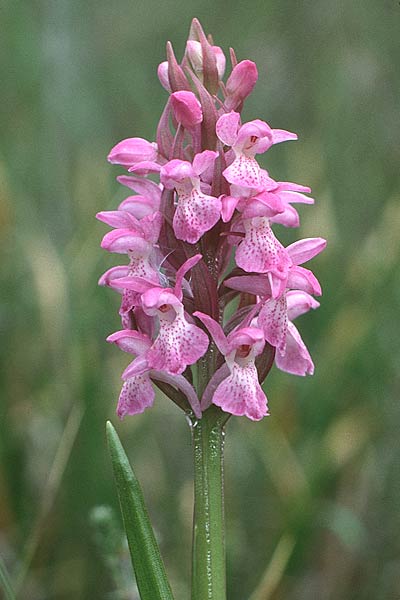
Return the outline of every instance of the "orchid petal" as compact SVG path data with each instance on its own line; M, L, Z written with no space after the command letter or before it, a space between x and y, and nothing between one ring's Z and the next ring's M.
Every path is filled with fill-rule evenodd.
M118 211L125 211L131 214L135 217L140 220L145 216L151 214L159 209L159 202L154 202L154 200L148 197L140 196L132 196L134 195L128 197L118 205Z
M151 248L148 242L131 230L129 229L117 229L107 233L103 238L101 243L101 247L109 252L125 254L129 252L139 252L148 253Z
M132 354L141 355L145 353L151 345L151 340L145 335L135 330L122 330L114 333L107 337L107 342L114 343L122 350Z
M176 274L175 284L174 291L175 294L181 301L182 297L182 283L183 279L187 272L193 268L202 258L202 254L197 254L185 261L178 270Z
M223 281L225 286L239 291L253 294L259 296L271 296L271 288L270 283L266 275L259 274L261 275L246 275L231 277Z
M236 143L238 129L240 120L240 114L234 111L227 113L223 114L218 120L216 124L216 132L218 137L222 143L228 146L232 146Z
M159 333L151 348L147 352L146 357L151 368L160 371L165 371L171 374L180 374L185 370L187 366L195 363L207 350L209 343L208 336L197 326L187 322L183 315L177 315L173 321L160 319L160 328Z
M148 290L154 288L154 282L147 280L143 277L128 275L129 276L114 279L109 282L109 286L114 288L121 289L120 288L134 291L142 294Z
M297 140L298 138L297 134L285 130L277 129L272 129L273 141L274 144L284 142L284 141Z
M187 380L184 376L175 374L171 375L163 371L150 370L150 377L156 380L162 381L180 390L186 396L191 407L194 413L197 418L201 418L202 412L199 399L193 387Z
M96 218L101 221L114 228L137 229L137 220L131 213L124 211L119 210L115 211L103 211L96 214Z
M263 217L258 217L253 219L245 220L244 224L246 233L244 239L239 244L235 255L236 264L248 272L256 272L260 273L269 272L273 272L275 276L281 279L286 279L289 267L291 266L291 260L286 250L274 235L269 225L268 219Z
M224 195L220 196L221 204L221 216L224 223L226 223L230 221L232 217L238 203L239 199L232 196Z
M272 298L265 302L259 314L257 323L263 330L266 341L278 349L283 353L286 345L286 338L288 322L288 314L285 295L282 296L276 300Z
M155 397L155 393L148 374L143 374L131 378L124 382L120 395L117 408L117 415L122 419L128 415L133 415L143 413L145 409L150 407L153 405Z
M221 326L214 319L208 315L199 311L193 312L193 316L197 317L205 326L208 330L212 337L219 350L223 355L227 354L229 348L229 344Z
M311 309L317 309L320 305L318 301L314 299L311 295L304 291L297 290L293 290L286 293L288 317L291 320L307 312Z
M288 279L287 283L287 287L291 289L299 289L314 295L318 295L318 296L322 294L321 287L318 280L313 273L309 270L303 267L297 266L293 266L289 271Z
M122 266L116 266L109 269L101 276L98 282L98 285L105 286L110 286L112 281L115 279L127 277L129 273L129 265L124 265Z
M138 375L141 375L149 371L149 365L146 356L139 356L133 360L123 372L121 377L123 380L127 380Z
M203 121L203 115L201 105L193 92L184 90L178 91L171 94L171 102L175 117L178 122L181 123L184 128L191 129Z
M293 264L298 265L308 261L321 252L325 249L327 243L325 239L321 238L306 238L297 241L287 247L286 249L290 257L293 262Z
M304 376L308 374L311 375L314 373L314 365L310 355L296 327L289 320L288 325L288 330L286 340L286 346L285 353L283 356L277 351L275 358L276 366L281 370L295 375Z
M249 188L258 188L260 185L260 168L254 157L243 155L245 154L239 154L232 164L223 171L224 176L229 183Z
M218 221L220 217L222 205L220 199L215 197L206 195L199 191L193 188L189 194L180 194L177 208L176 208L173 220L173 227L176 238L192 244L198 242L204 233L210 230Z
M107 158L110 163L117 164L127 167L131 166L135 163L140 161L147 160L153 161L157 155L157 148L156 144L148 142L148 141L142 138L135 137L123 140L113 147Z
M195 155L192 165L193 165L193 170L196 175L199 176L211 166L212 166L218 156L218 152L213 151L209 150L204 151Z
M298 227L300 224L299 214L295 208L289 205L287 205L284 211L281 213L274 215L270 218L271 222L276 223L283 225L287 227Z
M128 168L128 173L135 173L139 175L143 176L147 175L151 173L158 173L161 169L161 165L153 161L141 161Z
M154 182L150 180L143 179L135 176L121 175L116 178L118 182L139 194L150 197L153 201L159 204L161 197L161 190L159 186Z
M315 200L312 198L301 193L294 191L278 190L279 195L282 200L288 203L297 203L310 204L314 204Z
M244 60L235 65L226 83L226 94L225 105L228 110L237 108L249 95L252 91L258 79L258 71L255 63L249 60Z

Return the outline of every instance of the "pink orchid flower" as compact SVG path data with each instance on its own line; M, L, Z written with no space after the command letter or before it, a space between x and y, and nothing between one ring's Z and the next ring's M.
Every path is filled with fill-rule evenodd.
M290 268L286 285L286 290L278 296L274 296L270 278L265 275L240 276L229 278L224 282L226 286L239 291L253 293L260 297L261 308L258 316L257 325L263 330L265 339L268 343L277 348L278 352L275 357L275 361L279 369L298 375L312 374L314 367L310 356L299 333L291 320L311 309L317 308L320 304L309 294L321 295L322 291L318 281L311 271L299 266L298 263L306 262L324 249L327 242L321 238L311 238L296 242L287 248L288 252L296 263Z
M177 238L193 244L197 242L204 233L212 228L220 218L221 208L221 199L207 195L202 191L200 176L212 167L218 153L210 150L206 150L194 157L193 163L176 159L170 161L161 168L160 178L164 186L168 189L176 189L178 200L173 220L173 228Z
M155 245L158 239L162 222L161 214L157 212L143 217L140 221L128 211L107 211L97 214L97 218L113 227L118 227L104 236L101 247L109 251L128 255L130 260L129 265L113 267L105 272L99 280L99 284L117 289L122 295L120 310L123 326L128 329L130 322L129 313L136 306L140 305L140 294L131 290L118 286L118 280L125 277L143 277L154 285L159 285L160 279L158 251Z
M306 292L298 290L293 290L286 293L276 300L272 298L265 303L258 317L258 324L262 329L267 340L272 340L277 348L277 352L275 356L275 362L278 368L289 373L301 376L314 373L314 365L308 350L292 320L298 316L308 311L319 307L319 302Z
M221 116L218 120L216 126L216 134L223 144L232 147L235 157L233 163L224 170L223 174L229 183L249 188L258 188L262 180L261 170L255 158L255 154L264 153L274 144L289 140L297 140L297 135L288 131L277 129L271 129L269 125L263 121L256 119L240 126L240 114L232 111Z
M241 291L249 292L262 297L271 297L275 299L280 297L286 288L295 289L300 289L312 294L321 295L321 289L318 281L310 270L298 266L310 260L324 250L326 246L326 240L322 238L305 238L295 242L284 249L290 263L289 267L284 278L275 275L273 271L268 271L263 275L240 276L230 278L224 281L225 285L234 289ZM255 268L252 272L257 272ZM252 270L249 268L248 273Z
M191 385L184 377L179 375L169 376L165 373L151 369L149 362L145 356L153 343L145 334L132 330L121 330L107 337L108 342L115 343L121 350L138 356L127 368L122 375L124 382L120 395L117 408L117 414L121 419L128 415L133 415L141 413L147 408L152 407L155 397L155 393L150 379L166 382L184 393L195 415L200 419L201 415L200 404L196 393Z
M209 342L206 334L198 327L187 320L182 300L183 299L182 286L184 276L203 256L196 255L185 262L176 273L176 281L174 289L155 286L150 282L138 277L127 277L112 281L110 285L115 287L119 286L140 294L141 304L143 310L146 315L157 319L159 328L158 334L145 356L151 368L171 374L178 374L183 373L187 366L195 363L207 350Z
M208 315L198 311L193 314L199 318L208 329L218 348L225 358L229 374L217 387L212 398L212 403L220 407L226 412L239 416L247 416L250 420L258 421L268 414L267 398L260 385L254 359L263 351L265 342L262 330L256 327L243 327L235 330L226 337L220 325Z

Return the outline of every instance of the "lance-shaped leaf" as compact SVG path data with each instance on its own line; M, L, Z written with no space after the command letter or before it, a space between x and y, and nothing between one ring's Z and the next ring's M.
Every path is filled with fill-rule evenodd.
M115 430L111 423L107 422L106 431L119 500L133 566L141 600L173 600L173 595L166 574L165 569L145 505L142 491Z

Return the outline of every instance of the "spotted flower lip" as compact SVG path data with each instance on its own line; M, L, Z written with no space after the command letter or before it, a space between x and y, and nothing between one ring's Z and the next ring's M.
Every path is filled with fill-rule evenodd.
M194 18L182 61L178 61L171 43L167 42L167 57L158 66L157 75L168 96L156 130L155 143L140 137L129 137L115 144L107 159L127 170L116 178L130 193L115 209L97 212L97 219L111 228L103 237L101 247L111 253L125 257L126 263L108 268L98 283L121 294L119 313L123 329L107 339L135 357L122 374L123 384L117 410L119 417L142 412L154 403L154 382L169 384L162 388L174 403L199 418L212 403L228 413L257 421L268 414L267 398L261 386L274 363L281 370L301 376L313 373L314 366L309 352L293 322L296 317L320 306L314 297L322 294L320 283L311 270L302 266L325 249L326 241L319 237L300 239L285 247L278 238L281 226L294 228L300 225L300 207L314 203L309 186L274 179L274 174L259 165L258 158L276 144L297 139L296 133L272 127L262 119L242 121L241 112L258 79L257 65L249 59L237 60L234 50L230 48L231 68L225 77L226 61L224 52L206 36L198 21Z

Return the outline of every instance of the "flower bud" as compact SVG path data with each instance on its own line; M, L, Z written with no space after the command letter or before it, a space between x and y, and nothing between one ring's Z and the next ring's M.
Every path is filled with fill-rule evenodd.
M160 82L163 88L170 93L171 93L171 89L168 76L168 61L163 61L165 62L160 63L157 70L157 74Z
M200 80L202 80L203 72L203 59L201 43L197 41L193 40L188 40L186 47L186 52L193 69ZM222 79L225 69L226 61L225 56L221 48L217 46L212 46L212 50L215 56L218 75L219 79Z
M225 105L228 110L234 110L239 106L252 91L258 78L257 68L254 62L247 60L243 60L234 67L226 83L226 94Z
M130 138L123 140L113 147L108 156L107 159L110 163L121 165L128 168L138 162L145 161L155 161L157 156L157 147L155 143L151 143L142 138L134 137L136 138Z
M171 102L175 117L179 123L180 123L187 129L191 129L196 125L202 122L203 118L201 104L193 93L189 91L179 91L171 94Z

